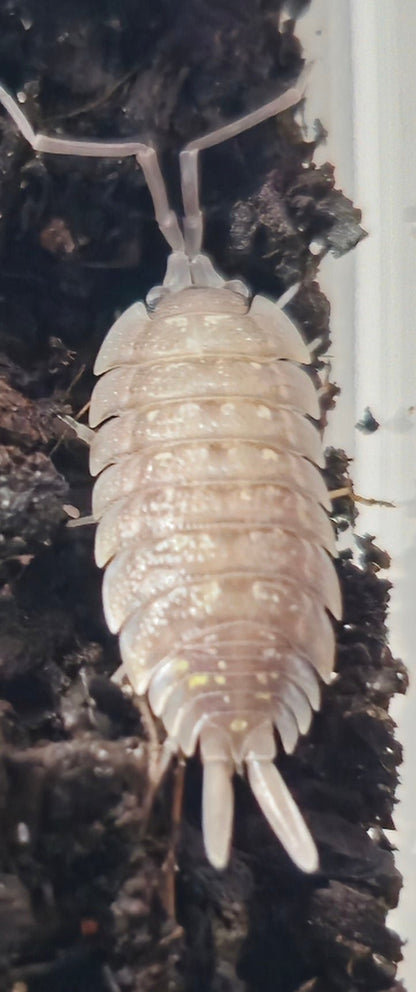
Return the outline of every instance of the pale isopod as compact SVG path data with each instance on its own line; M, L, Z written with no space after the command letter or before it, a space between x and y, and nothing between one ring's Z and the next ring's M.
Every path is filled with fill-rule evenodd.
M226 283L201 251L202 217L198 204L197 151L224 140L297 103L303 95L303 83L252 114L188 145L180 155L184 212L183 231L170 207L154 149L134 141L105 143L36 136L14 99L0 87L0 99L33 147L40 151L115 157L134 154L144 170L159 226L171 248L164 284L149 293L147 304L135 303L114 323L98 354L94 370L101 378L92 394L91 409L91 473L98 476L93 493L97 563L106 568L103 591L105 616L111 631L120 635L122 670L138 694L146 694L154 714L162 720L172 750L191 756L199 744L203 767L203 833L208 858L217 869L225 866L229 856L233 815L232 773L245 770L261 809L294 862L305 871L315 871L318 861L314 842L275 765L275 729L286 752L292 752L300 735L308 730L313 710L320 706L319 679L330 680L334 655L334 634L328 611L337 619L342 614L338 581L330 556L335 553L333 530L327 514L329 499L319 468L324 464L320 435L310 419L320 415L315 388L302 366L310 361L309 351L294 325L277 305L258 295L249 303L247 289L239 282Z

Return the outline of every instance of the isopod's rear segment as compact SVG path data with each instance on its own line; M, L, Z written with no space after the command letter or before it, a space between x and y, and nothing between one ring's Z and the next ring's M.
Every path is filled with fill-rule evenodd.
M100 475L95 486L93 508L97 521L96 555L99 565L107 565L104 581L104 609L111 630L119 633L123 667L137 693L147 693L153 712L161 718L171 741L184 755L191 755L199 743L204 768L203 829L208 858L219 869L228 862L233 814L232 773L245 767L252 790L269 822L294 862L306 872L317 868L317 851L300 813L274 765L276 729L285 750L291 753L319 705L319 680L329 681L333 667L334 635L328 612L339 619L341 608L338 580L329 555L335 554L332 529L326 511L329 501L318 467L324 464L319 434L308 418L319 413L310 379L299 364L309 362L309 353L296 329L277 306L258 296L250 306L231 290L192 289L166 295L150 315L141 303L131 308L116 322L103 344L96 363L96 374L104 374L92 395L91 426L101 425L91 449L91 471Z

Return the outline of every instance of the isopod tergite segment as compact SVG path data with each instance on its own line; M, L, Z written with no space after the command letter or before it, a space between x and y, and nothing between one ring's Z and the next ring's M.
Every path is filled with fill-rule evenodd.
M145 174L161 230L171 249L163 285L150 291L146 303L135 303L116 321L104 341L94 367L99 378L91 399L90 426L97 429L91 444L91 472L96 478L93 497L97 564L106 568L103 587L104 611L110 630L119 634L123 669L137 695L146 694L152 711L163 723L171 750L190 757L199 746L203 767L203 832L208 859L219 869L228 862L233 820L233 773L244 772L268 821L294 862L305 871L315 871L318 861L315 844L274 763L277 739L291 753L320 703L320 682L331 678L334 655L334 634L330 616L341 618L340 588L331 558L335 553L333 530L328 516L329 498L319 469L324 465L321 437L311 419L320 416L315 390L303 366L311 360L299 332L278 305L259 295L250 301L248 289L239 282L226 283L203 252L197 169L198 152L296 104L303 95L304 77L299 84L256 112L189 144L180 155L184 217L182 226L170 209L155 150L136 141L101 143L36 135L13 98L0 87L0 99L34 149L50 153L121 157L134 154Z

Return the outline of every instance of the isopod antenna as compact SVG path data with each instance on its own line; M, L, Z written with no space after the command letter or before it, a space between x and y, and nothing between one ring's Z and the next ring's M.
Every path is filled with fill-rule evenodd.
M184 254L184 239L176 215L169 205L165 183L160 168L156 151L153 147L134 140L107 141L57 137L35 132L16 100L4 87L0 85L0 102L8 112L24 137L36 152L51 154L118 159L133 156L141 167L152 199L156 220L160 229L172 252Z
M200 254L203 240L203 216L200 206L198 164L198 156L200 151L224 142L256 126L271 117L276 116L300 102L304 95L312 64L306 63L295 85L291 87L274 99L246 115L188 143L180 154L180 168L184 218L183 222L186 254L191 259Z

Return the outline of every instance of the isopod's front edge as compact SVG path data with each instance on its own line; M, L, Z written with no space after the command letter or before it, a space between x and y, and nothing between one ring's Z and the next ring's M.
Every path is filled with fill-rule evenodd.
M227 864L231 842L234 800L232 778L235 771L244 771L264 815L294 863L307 873L318 867L317 849L296 805L275 766L276 729L285 752L292 752L320 703L319 683L331 679L335 647L334 632L328 612L340 619L341 605L338 579L330 556L336 554L331 524L327 514L328 499L319 469L324 459L317 429L307 418L313 408L310 379L300 364L310 359L298 331L275 304L256 296L251 305L239 294L226 289L192 288L164 295L151 314L139 303L122 315L105 338L95 368L102 376L92 397L91 422L98 429L91 447L91 472L99 476L94 487L93 510L97 523L96 560L106 567L103 590L105 616L112 632L119 633L123 669L138 696L146 693L153 713L162 719L171 748L189 757L199 744L204 771L202 820L207 857L217 869Z

